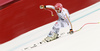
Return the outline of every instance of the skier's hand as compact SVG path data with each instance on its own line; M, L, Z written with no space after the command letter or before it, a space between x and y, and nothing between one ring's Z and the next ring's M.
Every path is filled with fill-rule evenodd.
M45 9L45 5L40 5L40 9Z
M74 33L73 29L70 29L69 34L73 34Z

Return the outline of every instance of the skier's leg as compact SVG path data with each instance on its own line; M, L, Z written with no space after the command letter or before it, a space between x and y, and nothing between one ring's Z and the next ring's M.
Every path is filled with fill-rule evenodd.
M59 30L61 27L60 22L58 20L55 25L54 25L52 29L48 35L45 39L47 42L51 41L57 38L58 38L59 33L58 35Z

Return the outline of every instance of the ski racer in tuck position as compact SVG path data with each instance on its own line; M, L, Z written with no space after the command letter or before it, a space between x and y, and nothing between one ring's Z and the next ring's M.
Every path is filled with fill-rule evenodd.
M55 24L54 25L52 29L48 35L44 40L47 42L54 40L60 37L57 37L60 35L58 33L60 28L69 26L70 30L69 32L70 34L74 33L72 25L70 20L70 16L68 10L62 7L64 6L60 3L56 3L55 6L51 5L40 5L40 8L43 9L51 9L55 10L55 11L57 14L59 18Z

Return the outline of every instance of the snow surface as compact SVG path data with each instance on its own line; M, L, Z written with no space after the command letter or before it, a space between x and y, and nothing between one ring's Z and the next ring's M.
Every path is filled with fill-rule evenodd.
M59 34L64 33L66 34L62 37L58 39L53 41L39 46L34 48L30 48L31 47L36 43L40 41L47 36L47 35L56 21L55 21L51 23L50 23L38 28L28 32L8 42L0 45L0 51L100 51L100 24L96 24L86 25L83 29L78 32L75 33L71 35L67 34L69 28L68 27L64 28L61 29L59 33ZM86 23L89 23L100 22L100 2L97 3L91 6L76 12L72 14L71 15L71 20L73 27L74 30L78 30L80 27ZM28 48L29 49L24 50L24 48Z

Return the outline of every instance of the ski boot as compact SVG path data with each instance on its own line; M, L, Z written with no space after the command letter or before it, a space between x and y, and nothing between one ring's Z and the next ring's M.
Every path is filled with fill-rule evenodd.
M59 38L58 35L60 34L53 33L53 35L51 37L47 36L44 40L47 42L49 42L58 38Z

